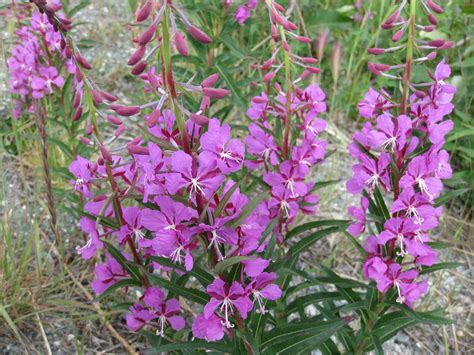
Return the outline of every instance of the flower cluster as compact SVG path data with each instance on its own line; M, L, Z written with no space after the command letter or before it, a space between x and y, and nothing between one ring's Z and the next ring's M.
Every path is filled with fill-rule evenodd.
M318 68L312 66L318 61L311 57L301 57L292 53L287 39L294 39L305 43L307 39L294 33L295 26L283 15L284 9L276 3L269 1L267 4L270 15L273 38L277 45L272 57L256 68L261 72L264 90L260 95L253 98L247 113L252 122L249 126L249 134L245 139L248 155L245 165L250 169L263 171L263 179L271 188L271 199L263 207L270 218L279 217L278 235L281 242L281 235L294 220L299 210L305 214L314 214L319 197L314 192L314 182L306 182L313 166L324 159L327 142L318 137L326 128L326 122L319 116L326 111L325 94L317 84L312 84L303 89L296 85L310 74L319 72ZM299 78L293 81L290 72L290 62L303 68Z
M420 266L432 266L436 262L437 254L429 244L429 232L438 226L441 208L436 206L436 198L440 196L443 186L442 180L451 178L452 172L449 163L449 155L443 148L446 134L453 129L453 121L443 119L453 111L452 99L456 91L455 87L445 82L450 77L451 69L443 59L437 66L428 83L412 84L411 77L412 53L408 52L407 61L404 65L394 65L391 69L405 68L404 78L394 76L404 81L404 96L411 92L407 102L397 103L385 90L377 91L371 88L358 105L360 115L368 120L360 131L355 133L348 151L359 161L353 168L353 178L347 182L347 189L354 194L362 194L360 207L350 207L349 212L357 221L347 229L354 236L358 236L364 232L372 216L379 216L374 221L378 232L378 236L370 235L364 245L367 255L364 265L364 277L375 281L380 292L385 293L392 287L396 289L398 296L396 301L411 306L428 290L427 280L417 281ZM407 47L415 45L413 29L415 21L416 2L412 0L410 20L403 20L402 11L407 2L403 1L383 27L389 29L395 26L401 26L397 33L411 26ZM435 23L429 9L441 11L433 1L420 1L429 16L430 22ZM387 208L383 197L384 193L392 196ZM372 53L380 54L388 50L370 49ZM428 56L417 60L421 62L428 60ZM425 44L420 44L419 48L424 49ZM417 26L426 31L426 26Z
M66 63L69 73L74 72L75 68L74 64L70 61L66 60L65 54L61 47L61 36L57 33L49 22L46 15L42 14L38 11L34 11L31 16L27 25L21 27L16 33L18 37L18 44L11 50L11 56L7 61L10 78L9 84L11 92L19 95L21 99L15 103L14 116L19 117L23 108L27 108L32 112L34 111L33 100L42 98L53 93L54 90L62 87L65 81L58 71L55 61L58 56Z
M125 253L122 259L142 266L148 271L141 276L146 290L127 316L127 324L131 330L137 331L145 326L156 328L159 335L163 335L167 324L176 331L184 327L184 319L177 315L180 308L178 299L165 299L163 291L151 286L150 274L168 278L193 271L197 264L207 260L210 271L224 260L237 257L241 276L229 280L227 273L218 272L213 282L204 285L210 300L193 322L192 330L195 337L212 341L219 340L251 312L266 313L266 302L281 298L276 273L266 271L272 260L263 256L273 234L282 242L282 233L295 218L299 210L307 214L315 213L318 196L313 193L314 184L305 181L313 165L324 158L326 142L317 138L325 128L325 122L317 116L326 110L325 95L316 84L302 90L289 81L285 92L275 79L273 94L270 83L282 67L278 62L278 55L285 51L285 55L303 67L304 75L316 70L313 59L298 57L290 53L287 41L261 69L266 72L264 82L268 90L252 100L248 114L253 120L244 142L232 137L231 127L215 118L209 118L213 102L227 96L230 91L215 87L220 79L215 73L198 84L176 81L170 54L173 49L180 55L187 56L189 52L184 35L178 31L176 21L180 21L191 37L205 45L213 39L192 24L176 3L148 1L137 12L137 23L151 22L134 41L138 46L128 63L133 68L132 73L143 80L145 93L159 98L138 106L126 106L113 103L98 90L92 80L82 76L85 90L77 90L75 102L80 106L90 94L93 105L87 104L93 119L101 117L118 128L111 140L101 139L95 126L87 132L89 144L98 144L101 156L95 163L80 156L70 165L71 185L86 201L84 208L86 216L81 219L81 228L89 237L87 243L77 250L87 260L114 241L124 249L128 247L131 256ZM109 256L105 263L97 266L93 288L98 293L103 293L112 285L126 278L126 271ZM264 169L263 184L270 198L264 199L265 191L259 196L251 196L241 191L248 170ZM115 115L126 117L143 115L147 137L123 137L126 123ZM273 9L274 14L287 28L275 21L271 28L281 28L281 34L304 41L289 30L290 22L282 17L281 10ZM191 95L201 98L198 112L187 109L183 97ZM148 60L155 51L160 51L162 66L149 65ZM269 133L277 127L284 127L280 137ZM109 195L103 193L106 184L112 188L113 193ZM162 265L163 258L170 261L171 265ZM76 87L80 85L76 74Z

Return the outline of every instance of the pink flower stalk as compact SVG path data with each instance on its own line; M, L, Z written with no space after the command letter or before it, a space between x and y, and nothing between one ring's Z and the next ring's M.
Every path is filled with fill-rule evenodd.
M404 88L401 100L398 104L387 92L370 89L358 106L360 115L368 120L361 131L355 133L348 151L360 163L353 165L354 177L347 182L347 190L354 194L362 194L361 207L350 207L349 212L358 220L347 229L352 235L357 236L364 232L367 224L375 223L379 233L366 239L365 249L368 255L364 264L364 277L375 281L379 291L384 294L391 288L395 289L398 296L396 301L413 308L415 302L429 290L427 280L417 281L420 267L433 265L436 261L437 254L429 244L429 232L438 226L441 209L434 205L443 188L442 180L451 178L452 172L449 163L449 155L443 148L446 134L452 130L453 122L444 118L453 111L452 99L457 89L446 82L451 72L450 67L441 59L428 83L414 84L411 79L412 66L416 63L424 63L434 58L427 56L415 59L411 49L407 49L406 64L392 66L372 64L374 74L401 80ZM427 31L427 27L416 23L415 13L420 2L433 27L433 11L442 9L438 5L432 6L424 0L414 1L410 3L403 1L383 25L385 29L396 31L392 41L397 42L406 34L408 44L386 49L370 49L371 54L379 55L416 46L420 50L445 50L445 41L426 43L416 40L414 29L422 29ZM383 221L372 221L367 212L388 209L381 217ZM384 196L390 196L387 200L394 201L385 208ZM395 70L395 74L387 73Z

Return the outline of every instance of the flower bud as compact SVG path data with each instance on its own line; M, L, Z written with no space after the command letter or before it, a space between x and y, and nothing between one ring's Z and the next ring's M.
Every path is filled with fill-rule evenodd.
M311 43L311 39L309 37L301 36L297 36L296 39L301 42L304 43Z
M196 40L204 44L208 44L212 43L212 39L203 31L194 26L190 26L188 29L189 34Z
M307 64L314 64L318 63L318 60L316 58L310 57L305 57L301 59L303 60L302 61Z
M93 133L94 129L94 127L89 123L86 125L85 132L87 135L91 135Z
M437 57L437 53L438 52L435 51L431 52L426 56L429 61L430 59L430 61L435 59Z
M316 74L320 73L320 68L307 66L306 68L305 66L305 70L309 72L309 73Z
M122 135L126 128L124 124L123 124L119 126L118 126L114 133L114 136L117 138Z
M282 46L285 51L287 52L291 52L291 47L286 40L283 40L282 42Z
M432 0L428 0L427 3L428 6L434 11L440 14L444 12L444 9L439 5Z
M212 98L221 99L229 95L230 93L230 91L225 89L211 88L203 88L203 94Z
M73 108L76 109L78 108L81 103L82 95L80 91L77 91L74 97L73 102Z
M430 41L429 40L428 45L434 47L439 47L443 46L446 42L445 40L441 39L437 39L437 40Z
M263 82L267 83L272 81L273 80L275 76L275 72L271 71L273 72L270 72L263 76Z
M436 18L433 14L430 13L428 16L428 18L431 24L433 24L435 26L439 25L438 24L438 22Z
M381 48L369 48L368 51L369 54L376 55L380 55L385 53L385 49Z
M84 69L89 70L92 68L88 61L85 59L79 51L77 51L76 54L76 59L77 61Z
M110 102L114 102L118 100L118 99L119 98L114 95L108 92L104 91L102 91L102 94L106 100Z
M83 136L82 135L79 139L83 144L88 145L92 145L92 141L91 141L87 138Z
M439 47L439 50L445 50L450 48L454 46L454 42L452 41L446 41L443 45Z
M83 113L83 109L82 106L79 106L76 110L74 115L73 117L73 121L77 121L81 118Z
M189 54L189 50L187 45L186 40L183 35L177 32L175 35L174 39L175 41L175 45L177 50L182 56L187 57Z
M153 23L144 31L138 39L138 43L142 46L143 46L150 42L153 37L153 36L155 33L157 28L157 24Z
M131 154L142 155L148 155L149 153L149 149L146 147L144 147L136 145L128 145L128 150Z
M121 120L117 117L115 116L109 115L106 117L109 122L114 125L119 126L122 124L123 124L122 120Z
M405 31L403 28L401 29L396 32L395 33L392 37L392 41L395 42L399 41L402 37Z
M286 20L284 26L284 28L288 31L293 31L298 29L298 27L292 22L288 20Z
M189 118L194 123L200 126L204 126L208 124L209 120L209 118L203 115L200 115L192 113Z
M156 125L161 114L162 113L158 110L154 110L148 117L146 117L147 126L150 128Z
M205 79L203 81L201 84L202 87L211 87L215 85L219 78L219 75L216 73L211 75Z
M146 51L146 47L145 46L141 46L137 48L137 49L132 55L129 59L127 64L130 66L134 66L136 64L141 60L144 55Z
M90 90L92 91L90 91L93 98L94 106L96 106L100 105L103 101L104 99L101 93L100 92L93 89Z
M152 2L151 0L147 0L145 4L143 6L139 11L137 15L136 21L138 22L142 22L146 20L149 16L151 12L152 8Z
M115 110L116 113L122 116L126 116L126 117L135 115L139 113L140 113L141 110L139 106L121 106Z
M375 67L374 63L370 62L368 64L368 69L374 74L378 76L380 76L382 74L379 70L378 71Z
M284 13L286 11L285 8L281 5L273 1L273 4L276 9L280 12Z
M113 161L112 156L105 146L101 144L99 146L100 153L101 151L102 156L105 161L111 162Z
M141 61L132 69L131 73L136 76L142 74L145 70L147 66L147 63L145 61Z

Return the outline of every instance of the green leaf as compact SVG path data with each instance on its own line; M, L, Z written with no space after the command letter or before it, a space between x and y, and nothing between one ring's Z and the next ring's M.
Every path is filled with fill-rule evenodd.
M280 328L276 328L265 334L260 348L266 350L264 354L290 354L296 352L303 353L315 350L338 330L345 325L344 321L339 319L327 321L310 321L286 325Z
M375 353L378 355L384 355L384 353L382 345L379 338L375 333L372 332L370 333L371 339L374 345Z
M90 5L90 0L81 0L80 3L73 8L69 11L68 16L70 18L74 17L79 11Z
M131 287L136 286L134 287L139 287L143 286L141 282L137 280L133 279L125 279L121 280L109 287L95 299L98 301L102 299L114 291L121 288L126 287Z
M245 179L241 178L238 183L235 183L224 195L220 201L213 214L214 218L217 218L224 209L230 199L239 186L242 184Z
M173 293L183 297L193 302L198 303L203 305L207 303L210 299L209 295L199 290L191 289L185 287L172 282L162 278L156 275L148 274L148 276L152 283L158 286L166 289Z
M438 207L444 204L448 201L452 199L465 194L471 190L468 188L461 188L463 189L458 189L445 194L444 194L435 200L435 202L434 207Z
M465 265L463 263L453 262L446 262L444 263L440 263L430 266L423 266L420 275L422 275L445 269L454 269Z
M385 220L387 220L391 217L388 209L382 195L380 190L379 187L376 187L374 191L374 194L377 205L381 211Z
M132 15L136 12L137 8L137 1L135 0L128 0L129 6L132 13Z
M297 312L299 307L305 308L307 306L318 302L329 301L327 300L338 301L345 298L338 292L316 292L299 297L287 306L285 308L285 313L288 315L292 313Z
M347 220L321 220L319 221L315 221L306 223L298 226L294 228L287 233L285 237L285 241L292 237L314 228L326 226L337 226L341 227L346 226L351 222Z
M442 325L452 324L455 322L452 320L444 317L440 315L443 311L442 309L436 309L432 311L424 312L417 312L410 309L406 306L401 306L403 313L412 319L416 320L421 323L433 324Z
M319 240L333 233L340 231L340 227L329 227L331 228L324 229L316 232L308 236L303 238L292 246L289 250L287 254L293 261L298 257L300 253L308 249L308 248Z
M117 249L111 244L109 242L103 241L104 244L111 255L127 272L132 278L139 281L141 278L140 273L137 267L128 262L121 252Z
M73 154L71 148L66 144L60 140L57 139L52 137L48 137L47 139L49 143L53 145L58 147L61 151L67 158L69 160L73 160Z
M215 265L214 271L216 275L218 275L222 273L230 267L236 264L240 264L243 261L256 259L256 257L254 256L235 256L233 257L227 258L221 261Z
M227 86L230 90L232 94L233 98L238 100L237 105L242 109L244 109L248 106L245 104L245 100L241 94L241 90L236 87L235 84L235 80L233 80L229 73L219 65L215 65L215 68L226 83Z
M315 183L311 190L311 192L314 192L325 187L336 184L342 181L340 180L328 180L330 181L325 181L317 182Z
M205 287L214 281L214 276L199 267L195 264L193 268L189 273L190 275L194 277ZM162 257L151 256L150 259L164 266L179 270L183 272L187 272L185 267L179 264L173 263L170 259Z
M172 343L164 345L154 347L148 352L146 353L151 354L164 353L172 351L200 350L206 351L207 350L212 350L217 351L221 353L228 354L233 353L233 347L222 343L201 341L193 341L191 342L182 342Z

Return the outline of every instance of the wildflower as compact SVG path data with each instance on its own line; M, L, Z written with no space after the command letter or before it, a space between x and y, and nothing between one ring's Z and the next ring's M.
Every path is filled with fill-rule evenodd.
M249 285L245 288L247 293L252 296L254 304L257 303L258 307L256 311L257 313L264 314L268 312L265 308L265 300L271 300L273 301L281 298L282 292L279 286L273 283L277 278L277 275L274 273L263 272L253 278Z
M252 309L253 305L242 286L235 280L230 286L219 278L217 278L207 287L207 291L211 296L211 300L204 306L204 316L208 319L213 315L216 310L218 310L223 314L224 320L220 322L227 328L232 328L235 326L230 322L229 317L234 314L237 309L244 320L247 316L248 312Z
M192 330L193 336L199 339L203 339L209 342L213 342L221 340L224 336L224 327L220 318L214 314L212 314L208 317L201 315L196 317L192 326Z

